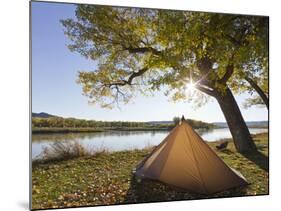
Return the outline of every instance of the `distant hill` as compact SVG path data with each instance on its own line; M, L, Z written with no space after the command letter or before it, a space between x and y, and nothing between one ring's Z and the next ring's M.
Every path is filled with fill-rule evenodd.
M39 112L41 113L32 113L32 117L43 118L57 117L57 116L49 114L44 112Z
M246 123L248 127L261 127L263 128L268 127L268 121L247 121ZM211 123L218 127L222 127L223 128L228 127L227 123L225 122L215 122Z
M222 127L223 128L228 127L227 123L225 122L215 122L211 123L218 127Z
M207 128L214 127L227 128L228 126L226 122L218 122L208 123L200 121L192 120L193 119L188 119L189 123L194 127L209 127ZM252 127L259 128L267 128L268 126L268 121L247 121L246 123L248 127L254 128ZM153 121L141 122L152 126L167 125L174 124L174 122L172 121L168 121L163 120L165 121ZM32 113L32 117L37 118L41 118L60 117L58 116L57 116L43 112L39 112L41 113ZM70 119L74 119L76 118L72 118ZM75 120L80 120L78 119L77 119Z
M245 123L249 126L247 127L268 127L269 125L268 126L268 121L250 121Z
M201 121L190 119L186 119L187 122L194 128L204 128L209 129L217 127L214 124ZM174 121L149 121L145 123L152 126L163 125L174 125Z

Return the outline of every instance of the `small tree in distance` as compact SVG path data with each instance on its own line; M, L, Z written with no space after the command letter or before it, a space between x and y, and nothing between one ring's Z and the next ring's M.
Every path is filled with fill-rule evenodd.
M180 118L178 117L174 117L173 120L175 126L179 124L180 120Z

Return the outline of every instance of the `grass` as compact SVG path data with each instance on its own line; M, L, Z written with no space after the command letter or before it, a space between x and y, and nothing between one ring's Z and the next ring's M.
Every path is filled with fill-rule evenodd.
M32 209L38 209L87 206L132 203L161 201L180 200L184 200L204 198L255 195L268 194L268 133L253 136L259 151L259 153L243 155L236 152L232 142L229 143L227 151L219 152L215 150L216 143L209 143L211 147L227 164L241 172L247 179L250 185L243 188L238 188L216 194L206 196L174 189L159 182L145 180L140 183L132 176L131 172L135 165L145 157L149 153L151 149L126 151L110 153L106 152L97 153L90 155L87 154L73 158L42 163L38 162L33 164L32 175Z

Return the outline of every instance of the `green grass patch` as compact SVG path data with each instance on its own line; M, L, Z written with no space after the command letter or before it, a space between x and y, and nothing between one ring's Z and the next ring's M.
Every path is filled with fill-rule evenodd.
M159 182L144 180L140 183L136 181L131 172L138 162L142 160L152 149L137 150L108 153L106 152L96 153L90 156L88 155L66 160L43 163L34 163L32 171L32 209L38 209L102 205L132 203L161 201L184 200L203 198L225 197L268 194L268 133L253 136L259 152L259 153L243 155L236 152L234 148L233 142L229 142L228 149L221 152L215 150L215 146L219 143L209 143L212 149L230 166L241 172L246 178L250 184L246 187L233 189L216 194L206 196L192 193L181 190L177 190Z

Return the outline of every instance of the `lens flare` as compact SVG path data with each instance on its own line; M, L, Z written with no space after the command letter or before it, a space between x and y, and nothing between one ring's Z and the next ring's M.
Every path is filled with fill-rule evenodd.
M186 86L187 90L190 92L196 91L195 90L195 82L194 84L191 80Z

